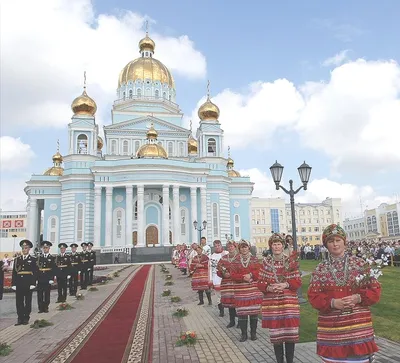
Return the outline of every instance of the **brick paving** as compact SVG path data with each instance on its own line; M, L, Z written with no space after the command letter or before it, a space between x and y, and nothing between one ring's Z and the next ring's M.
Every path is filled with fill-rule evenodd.
M227 329L228 319L227 308L224 318L219 317L219 311L216 306L216 299L214 294L213 306L198 306L197 294L190 289L190 278L184 276L170 264L165 264L173 277L174 285L169 287L164 285L165 281L165 274L161 273L159 266L156 270L154 328L153 363L168 363L193 362L197 363L220 362L230 362L234 363L245 362L275 362L273 347L269 342L268 329L262 329L259 324L257 331L258 340L254 341L249 340L243 343L239 343L240 330L235 328ZM376 357L376 363L389 363L400 362L400 344L383 339L377 337L377 343L381 350ZM316 346L315 342L296 344L295 363L311 363L322 362L316 354ZM180 332L193 329L198 334L199 340L193 347L176 347L175 343ZM170 302L170 297L161 297L162 291L166 288L170 289L173 295L181 296L182 302L174 304ZM176 318L171 315L179 307L184 307L189 310L189 316L182 318Z

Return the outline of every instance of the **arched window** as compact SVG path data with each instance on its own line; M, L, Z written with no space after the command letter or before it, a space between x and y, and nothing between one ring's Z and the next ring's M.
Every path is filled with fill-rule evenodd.
M240 216L237 214L235 214L234 217L234 238L235 240L239 240L241 238L240 221Z
M56 228L56 218L51 218L50 228L52 229Z
M163 97L165 100L166 96L166 92L163 92Z
M208 138L208 156L216 156L216 140L214 138L210 138L209 140Z
M123 143L123 155L128 155L129 151L129 142L126 140L124 140Z
M133 91L131 88L129 91L129 98L132 99L133 97Z
M172 156L173 154L173 142L168 142L168 156Z
M141 97L142 93L142 91L139 87L137 90L137 96L140 97Z
M48 219L47 234L47 239L54 244L57 244L58 242L58 217L54 216L52 216Z
M126 96L126 92L124 90L123 95L123 100L125 100Z
M114 155L116 154L117 148L117 142L116 140L112 140L111 143L111 154Z
M217 203L213 203L212 208L212 212L213 230L213 236L218 238L219 236L219 222L218 207Z
M171 208L172 207L169 207L169 219L170 221L172 217Z
M76 236L75 241L78 242L83 242L84 238L84 206L82 203L78 203L76 207Z
M184 144L185 143L181 142L179 144L179 156L184 156Z
M181 235L186 235L186 211L185 209L181 209L181 218L180 222L181 228Z
M169 101L171 101L171 95L168 96Z
M135 155L140 147L140 141L135 141Z
M137 220L138 210L137 200L134 205L134 220Z
M155 98L159 98L159 90L155 90Z
M118 245L125 244L125 211L121 208L116 208L113 212L113 217L112 221L113 229L113 239L114 243L109 242L109 244L116 244Z
M150 88L146 88L146 96L151 96L151 89Z
M77 139L77 148L78 154L87 154L87 150L88 140L87 135L84 134L80 134Z
M117 225L116 236L119 240L121 237L122 230L121 226L122 222L121 220L122 218L122 214L121 210L118 210L117 213L116 223Z

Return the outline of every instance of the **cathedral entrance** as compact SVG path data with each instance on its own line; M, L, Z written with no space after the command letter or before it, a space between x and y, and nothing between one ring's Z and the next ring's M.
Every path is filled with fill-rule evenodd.
M148 247L153 245L158 244L158 228L155 226L148 226L146 230L146 244Z
M137 231L134 231L132 235L132 242L135 247L137 244Z

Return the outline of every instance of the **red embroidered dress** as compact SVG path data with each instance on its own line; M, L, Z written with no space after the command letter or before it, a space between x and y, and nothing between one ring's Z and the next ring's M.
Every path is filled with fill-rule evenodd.
M179 254L179 263L178 268L181 269L186 269L187 267L187 257L188 251L186 250L181 250Z
M243 259L242 255L240 254L232 261L231 268L231 277L234 282L234 292L236 312L237 316L254 315L259 315L262 299L262 293L258 290L257 283L260 266L258 259L250 254L247 260ZM252 273L252 282L245 282L242 276Z
M224 273L225 271L230 273L232 261L236 258L237 254L235 253L234 257L230 257L229 254L222 256L218 263L217 268L217 275L222 278L220 286L221 296L221 302L224 307L229 308L235 308L234 289L234 283L230 276L229 278L224 277Z
M194 291L200 291L209 290L209 277L208 270L209 260L207 256L203 254L194 257L191 264L189 269L192 274L193 272L191 284ZM201 267L197 267L196 264L201 264Z
M285 342L290 342L295 343L299 341L300 309L297 294L297 289L302 285L297 258L297 254L295 252L289 257L283 254L283 260L275 260L272 255L263 259L263 265L260 271L259 276L258 287L264 294L261 311L262 311L262 328L270 328L270 339L272 344L279 344ZM268 292L267 287L273 284L288 282L289 287L281 293Z
M369 274L369 268L364 260L355 256L346 256L342 258L332 258L319 264L312 275L308 291L309 303L319 311L317 334L317 354L327 361L335 362L334 358L340 359L357 356L367 356L377 352L378 348L374 340L374 333L369 306L378 302L380 298L381 288L377 280L372 278L360 287L356 278L362 275ZM361 302L352 309L344 312L331 308L331 300L345 297L353 294L360 294Z

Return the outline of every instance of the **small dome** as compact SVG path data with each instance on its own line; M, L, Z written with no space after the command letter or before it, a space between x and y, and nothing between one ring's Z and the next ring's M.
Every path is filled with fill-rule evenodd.
M156 130L154 129L153 125L153 123L147 133L147 144L141 146L137 152L137 157L140 158L162 158L167 159L168 157L167 153L161 144L156 143L158 134Z
M194 139L192 135L190 135L188 141L188 153L191 154L197 154L198 152L198 143L196 139Z
M97 138L97 148L98 150L102 150L102 149L104 145L103 139L99 136Z
M204 121L205 120L209 120L218 121L218 119L220 115L220 111L217 105L216 105L212 102L211 101L209 97L208 97L206 102L202 105L200 107L198 111L198 115L200 119L200 120Z
M230 156L230 148L228 145L228 155L227 166L228 176L232 178L239 177L241 177L240 173L233 169L234 165L234 161Z
M97 106L95 102L92 98L88 96L85 89L84 88L83 94L75 98L71 105L71 108L74 113L74 115L83 115L94 116L97 110Z
M50 176L62 176L63 174L64 169L61 167L57 167L53 166L45 171L43 175Z
M63 162L63 158L61 154L57 151L56 154L53 155L52 159L54 163L61 163Z
M227 167L233 167L234 165L234 160L233 159L229 157L227 163Z
M232 170L228 170L228 176L232 178L237 177L241 177L240 173L235 170L231 169Z
M153 52L154 52L155 46L155 42L149 37L147 33L146 32L146 36L142 39L139 42L139 46L140 52L147 50Z

